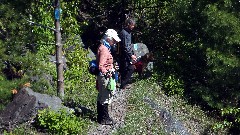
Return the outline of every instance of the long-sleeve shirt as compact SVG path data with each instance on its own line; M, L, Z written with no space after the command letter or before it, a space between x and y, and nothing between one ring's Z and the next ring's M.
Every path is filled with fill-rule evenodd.
M113 58L110 51L105 45L101 44L98 49L97 55L97 59L99 68L99 71L103 74L105 74L108 70L113 68Z
M132 44L131 37L131 35L130 30L126 29L123 29L120 34L121 44L120 43L121 47L121 55L124 59L125 58L126 61L131 62L132 60L131 56L133 55L133 52L131 44Z

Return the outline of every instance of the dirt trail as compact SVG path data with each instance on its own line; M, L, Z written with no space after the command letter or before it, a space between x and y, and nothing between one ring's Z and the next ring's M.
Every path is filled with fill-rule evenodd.
M126 112L128 92L130 90L125 90L125 91L118 89L112 103L109 107L109 114L115 121L117 123L111 126L105 125L101 125L99 124L95 127L89 129L88 135L108 135L115 131L116 130L124 125L124 119L126 115Z
M160 99L158 104L154 99L151 99L147 97L146 97L142 100L148 105L149 105L156 114L156 118L160 119L159 124L164 125L164 132L167 134L171 134L188 135L192 134L196 135L206 132L204 133L209 133L208 131L204 131L206 127L206 124L202 123L201 117L199 117L199 119L194 117L192 118L188 117L191 115L191 110L189 113L185 111L180 106L177 110L178 115L174 117L170 110L171 106L173 105L173 101L176 99L172 99L163 94L159 94L161 95L158 95ZM90 129L87 134L90 135L110 135L115 131L124 126L125 122L125 119L127 111L128 104L127 100L132 90L127 90L123 91L118 89L112 103L109 107L109 113L112 118L116 121L116 124L111 126L97 124L97 126L93 125ZM188 115L186 121L184 121L178 120L178 116L180 117L184 115Z

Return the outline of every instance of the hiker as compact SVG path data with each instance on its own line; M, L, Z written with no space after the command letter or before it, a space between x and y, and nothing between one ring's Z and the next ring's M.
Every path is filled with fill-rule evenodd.
M131 88L130 82L129 82L133 73L134 73L134 66L131 64L136 62L136 57L133 53L132 46L132 40L131 32L135 26L135 20L131 18L127 18L125 22L125 26L124 27L119 35L120 35L121 42L120 43L120 56L119 65L120 63L119 69L121 77L121 84L120 88L123 89L127 89Z
M116 31L112 29L108 29L103 37L100 42L101 42L97 52L97 61L100 73L97 76L97 88L99 92L98 94L97 101L97 121L101 124L106 125L110 125L114 124L114 121L109 116L108 109L108 105L111 104L114 92L116 88L116 82L112 84L112 78L115 76L114 73L115 70L113 64L113 57L110 51L111 47L112 46L120 41L121 41ZM111 85L110 88L107 86Z

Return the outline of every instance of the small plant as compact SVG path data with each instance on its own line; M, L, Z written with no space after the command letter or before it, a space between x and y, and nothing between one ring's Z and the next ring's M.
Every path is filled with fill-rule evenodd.
M173 95L178 94L176 95L182 96L184 92L183 83L180 79L176 78L177 77L173 75L169 75L165 80L164 78L163 88L165 89L167 94L169 95Z
M24 123L17 126L17 127L10 131L6 131L6 130L3 131L3 135L38 135L37 129L33 127L30 125L28 124L30 123Z
M234 122L229 121L230 120L225 119L225 120L214 124L213 126L213 130L215 131L220 130L227 128L230 128L234 126L234 123L237 125L238 124L239 126L240 121L239 123L239 118L240 108L236 108L228 107L230 108L225 108L221 109L221 116L224 117L231 117L235 119Z
M225 121L215 123L212 128L213 128L213 131L216 132L220 130L224 130L223 129L231 127L233 123L231 122L226 121L228 120L223 120Z
M66 111L66 109L62 109L58 112L53 111L49 109L43 109L45 110L40 110L37 119L37 125L39 125L41 127L48 129L49 132L55 134L66 134L64 135L71 134L78 134L83 133L86 128L87 130L87 122L83 119L77 117L73 114Z

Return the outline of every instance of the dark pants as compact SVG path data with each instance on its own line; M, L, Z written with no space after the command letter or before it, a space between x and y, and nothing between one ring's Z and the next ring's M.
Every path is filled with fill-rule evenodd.
M132 75L134 72L134 66L128 62L125 61L120 63L120 67L118 68L120 68L121 80L121 88L122 88L128 84L130 80Z

